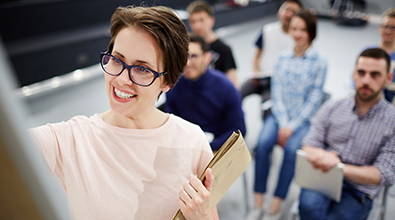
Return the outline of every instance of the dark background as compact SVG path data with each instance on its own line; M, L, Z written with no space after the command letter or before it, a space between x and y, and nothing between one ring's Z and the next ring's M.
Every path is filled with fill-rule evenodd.
M135 5L162 5L184 10L191 1L185 0L147 0L143 1L107 0L31 0L17 1L0 1L0 34L19 81L19 86L25 86L67 73L77 69L90 66L99 62L100 52L106 50L110 38L109 31L109 23L111 15L118 6ZM275 13L282 2L278 0L265 1L265 3L251 2L246 8L235 5L230 1L207 1L214 7L216 22L214 29L228 25L255 19ZM184 22L189 30L186 19Z

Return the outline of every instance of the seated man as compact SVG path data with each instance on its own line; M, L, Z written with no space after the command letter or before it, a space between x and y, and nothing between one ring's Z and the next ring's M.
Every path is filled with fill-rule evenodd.
M172 113L200 126L204 132L212 133L214 137L213 141L210 143L213 151L218 150L231 134L234 131L240 130L244 136L246 131L244 117L241 106L241 98L240 94L226 76L221 71L206 68L211 59L211 54L209 51L209 47L202 38L197 35L190 35L191 40L189 44L189 56L185 72L180 78L176 86L166 93L166 100L165 108L166 112Z
M387 53L381 49L376 48L363 51L358 57L353 76L356 89L356 97L350 97L334 102L330 102L323 105L312 122L310 130L304 140L302 149L306 152L306 156L315 168L320 169L324 172L328 171L338 163L344 163L344 181L341 201L337 203L314 191L302 189L300 196L299 210L301 219L312 219L316 220L323 219L366 219L372 207L372 201L379 193L381 186L388 186L394 184L395 168L395 108L384 99L383 90L392 80L394 74L389 71L390 59Z
M240 86L237 79L236 63L234 58L232 52L231 48L220 39L218 37L215 33L213 29L215 22L214 11L210 4L205 1L193 1L188 5L187 10L189 14L189 25L193 33L198 35L203 38L210 48L212 56L211 55L210 67L221 71L221 73L224 73L234 85L238 90Z

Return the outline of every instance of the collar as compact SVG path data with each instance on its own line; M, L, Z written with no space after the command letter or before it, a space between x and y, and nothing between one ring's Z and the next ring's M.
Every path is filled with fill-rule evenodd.
M358 114L358 106L356 104L356 98L355 96L352 100L353 104L353 110L352 108L353 113L362 118L365 117L371 117L379 110L385 106L386 101L384 97L384 94L382 94L379 100L371 107L369 109L364 115L360 116Z
M310 46L304 53L302 57L296 57L295 55L294 48L291 49L287 51L289 52L285 54L288 56L294 58L300 58L305 59L307 58L316 56L317 52L313 47L314 46Z

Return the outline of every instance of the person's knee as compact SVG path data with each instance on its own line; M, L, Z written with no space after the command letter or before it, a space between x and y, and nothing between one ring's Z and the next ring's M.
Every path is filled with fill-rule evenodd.
M273 119L269 118L272 116L269 116L267 120L265 120L263 129L262 130L259 137L257 145L255 151L258 154L263 153L265 154L271 151L273 148L277 139L277 134L276 125Z
M319 219L323 217L324 215L323 211L325 210L326 203L325 198L321 195L312 191L308 190L302 190L300 195L299 202L299 215L300 213L301 220L308 219Z
M287 143L285 147L284 148L284 161L291 162L291 163L295 163L296 159L296 152L300 147L300 143Z
M299 209L301 210L305 210L310 208L313 207L316 202L314 198L316 196L309 191L302 190L301 195L300 193L299 204Z
M260 158L266 158L270 153L272 149L273 148L270 148L267 144L268 141L262 141L262 143L257 145L257 147L255 149L255 157L259 159Z

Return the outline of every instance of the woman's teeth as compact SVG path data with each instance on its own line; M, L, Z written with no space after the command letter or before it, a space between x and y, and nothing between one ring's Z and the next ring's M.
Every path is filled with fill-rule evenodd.
M136 95L129 94L121 91L115 88L114 89L115 93L117 97L124 99L127 99L132 97Z

